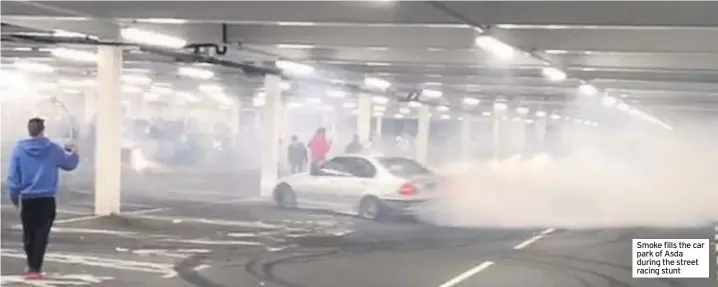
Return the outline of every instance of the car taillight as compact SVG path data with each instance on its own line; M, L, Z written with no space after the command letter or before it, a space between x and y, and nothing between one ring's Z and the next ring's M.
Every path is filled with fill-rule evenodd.
M418 189L415 185L411 184L404 184L399 188L398 193L401 195L414 195L418 193Z

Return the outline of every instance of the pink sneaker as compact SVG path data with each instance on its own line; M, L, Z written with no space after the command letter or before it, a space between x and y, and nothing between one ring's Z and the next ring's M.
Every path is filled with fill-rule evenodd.
M24 278L27 280L43 280L45 279L43 275L41 273L37 272L28 272L25 276Z

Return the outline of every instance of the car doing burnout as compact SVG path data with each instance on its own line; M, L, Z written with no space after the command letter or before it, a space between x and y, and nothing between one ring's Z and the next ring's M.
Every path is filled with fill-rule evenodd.
M423 204L437 196L440 184L440 178L423 165L409 158L361 155L344 155L332 158L308 172L295 174L282 179L274 190L274 200L280 207L287 208L303 207L334 210L342 212L351 211L364 218L375 220L392 213L414 213Z

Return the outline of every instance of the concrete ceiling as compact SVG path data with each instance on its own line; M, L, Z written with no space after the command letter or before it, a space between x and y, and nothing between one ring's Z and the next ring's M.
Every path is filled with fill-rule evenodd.
M718 74L718 20L713 13L718 10L718 2L637 2L631 1L595 2L543 2L511 1L483 2L313 1L173 1L2 1L2 23L44 30L59 29L90 34L105 39L117 39L116 25L124 26L134 25L187 39L189 43L215 43L228 45L231 51L223 56L238 61L263 61L281 58L310 63L332 76L359 82L365 76L377 76L390 81L400 89L420 89L427 86L440 87L447 96L477 95L547 103L575 98L580 79L648 110L659 118L670 117L674 112L712 113L718 110L718 84L713 83ZM530 52L533 56L521 54L510 61L502 61L474 45L478 30L487 31L503 42ZM569 79L560 83L550 82L541 75L544 61L567 72ZM4 50L3 57L12 52Z

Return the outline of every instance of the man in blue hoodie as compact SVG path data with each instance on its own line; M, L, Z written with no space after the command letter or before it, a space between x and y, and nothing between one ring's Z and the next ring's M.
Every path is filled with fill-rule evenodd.
M63 148L44 137L44 121L38 117L28 120L28 130L30 138L19 141L14 148L10 160L8 183L10 197L14 205L20 209L23 231L23 238L28 268L27 279L44 279L41 271L50 231L54 222L56 214L56 206L55 197L58 191L59 169L70 171L77 167L79 160L74 145L67 145Z

